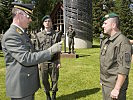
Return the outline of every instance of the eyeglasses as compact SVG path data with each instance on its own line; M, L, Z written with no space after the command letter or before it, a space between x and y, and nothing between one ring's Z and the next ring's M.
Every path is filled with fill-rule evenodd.
M31 19L31 17L27 14L19 13L22 15L28 18L29 19Z
M31 17L30 16L26 14L27 15L23 15L29 19L31 19Z

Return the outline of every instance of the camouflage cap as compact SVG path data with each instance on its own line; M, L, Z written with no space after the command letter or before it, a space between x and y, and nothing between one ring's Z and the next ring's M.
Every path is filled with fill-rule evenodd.
M119 17L116 13L110 13L106 15L101 19L104 21L110 18Z
M50 15L46 15L42 18L42 22L43 22L47 19L51 19Z

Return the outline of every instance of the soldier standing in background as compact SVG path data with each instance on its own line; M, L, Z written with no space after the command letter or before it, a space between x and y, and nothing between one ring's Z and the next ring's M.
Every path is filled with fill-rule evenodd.
M57 53L54 55L53 55L52 59L46 62L42 63L39 64L39 66L41 70L42 78L42 82L44 86L44 90L46 94L47 98L47 100L51 100L50 92L52 89L52 100L56 100L56 93L58 90L57 86L59 74L60 60L60 53L61 52ZM50 47L54 44L60 41L62 39L59 39L59 35L57 34L56 33L52 28L52 21L49 15L47 15L42 18L42 19L44 27L44 30L40 31L42 32L37 33L37 40L38 42L36 48L39 48L39 50L44 50ZM52 86L49 81L49 77L50 75Z
M110 14L105 15L105 17L103 17L104 22L102 27L104 30L104 34L108 35L107 37L102 43L100 57L100 81L102 85L103 100L126 100L126 93L128 86L128 77L131 64L131 45L129 41L121 32L119 28L120 26L119 17L118 15L114 13L110 13Z
M35 43L39 43L37 41L36 33L35 32L31 32L30 34L30 38L32 43L34 47L34 49L37 44Z
M57 29L55 31L58 37L58 39L56 40L60 41L61 41L61 40L63 33L59 28L59 26L57 26Z
M70 25L68 31L67 30L68 41L69 51L69 55L71 53L71 49L72 49L72 53L76 53L74 51L74 39L75 35L76 35L74 30L72 29L72 25Z

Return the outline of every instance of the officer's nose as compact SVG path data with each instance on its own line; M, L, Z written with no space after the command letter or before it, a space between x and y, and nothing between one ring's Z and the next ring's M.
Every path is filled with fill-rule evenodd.
M29 19L30 23L32 20L30 17Z
M103 23L102 28L104 28L104 24Z

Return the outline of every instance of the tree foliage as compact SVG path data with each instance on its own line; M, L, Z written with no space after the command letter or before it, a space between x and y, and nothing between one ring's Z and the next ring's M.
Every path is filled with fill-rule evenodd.
M120 16L121 24L121 29L122 31L128 38L133 39L133 13L130 12L129 5L130 3L126 0L121 0L120 2L120 6L121 10L120 8L119 11L118 10Z
M56 2L60 0L15 0L24 3L32 3L32 1L35 1L35 5L34 14L33 20L29 27L30 30L39 30L41 28L42 24L41 20L44 15L49 14L50 14ZM11 2L15 1L13 0L0 0L0 27L1 25L0 29L0 33L1 33L3 29L4 33L9 27L12 21L11 12Z
M11 22L11 8L10 10L11 5L10 7L12 1L14 0L0 0L0 33L2 33L2 29L4 33L9 27Z
M117 13L120 17L121 24L120 28L124 35L125 34L127 37L132 38L133 36L133 23L132 25L133 21L133 15L130 11L129 6L129 2L130 4L129 0L114 0L116 1L112 0L93 0L93 35L95 36L99 36L99 35L102 31L102 17L108 13L113 12Z

